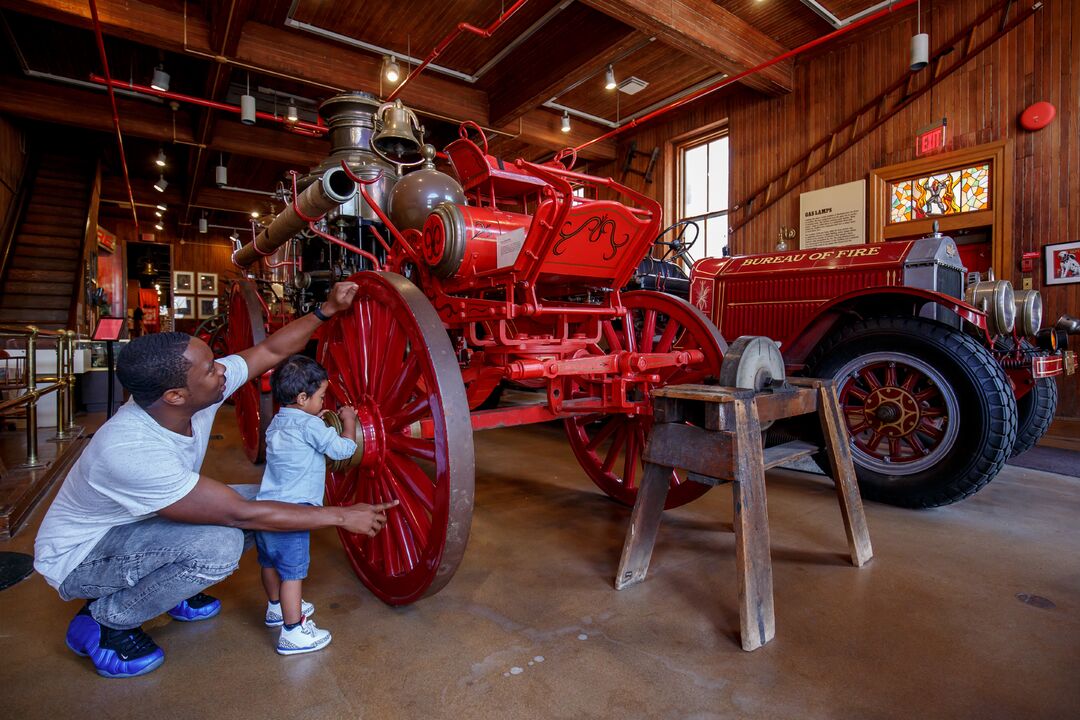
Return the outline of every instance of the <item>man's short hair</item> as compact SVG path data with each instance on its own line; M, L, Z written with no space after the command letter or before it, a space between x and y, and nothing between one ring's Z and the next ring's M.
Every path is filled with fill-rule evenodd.
M327 371L316 361L306 356L297 354L290 357L276 368L271 377L271 388L274 400L281 405L294 404L301 393L305 393L309 396L313 395L328 378Z
M117 360L117 376L124 388L128 390L138 405L145 408L157 401L167 390L187 387L187 375L192 363L184 355L192 336L177 332L166 332L146 335L135 338L122 349Z

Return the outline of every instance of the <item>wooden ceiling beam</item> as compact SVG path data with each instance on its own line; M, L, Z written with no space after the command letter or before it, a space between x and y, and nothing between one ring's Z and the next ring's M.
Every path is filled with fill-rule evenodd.
M283 77L321 88L328 94L346 89L360 89L378 94L380 89L381 59L369 53L355 50L297 31L272 27L252 21L245 23L234 57L220 57L212 50L208 23L204 17L189 12L185 20L183 13L136 0L98 0L98 12L104 33L173 52L203 56L207 61L236 62L268 75ZM402 97L404 102L420 113L452 122L470 120L490 128L487 94L480 89L427 72L409 84ZM89 5L78 0L6 0L5 8L79 27L91 27ZM567 136L547 132L549 112L537 109L525 114L525 122L496 127L500 131L512 135L521 135L528 143L556 149L566 144ZM588 156L614 158L614 142L589 147ZM580 143L602 132L598 130L589 137L580 137Z
M729 75L734 75L785 52L786 48L712 0L666 0L660 3L653 0L583 0L586 4L671 46L693 57L701 58ZM771 95L787 94L793 89L793 62L787 59L746 78L742 82L751 87Z
M561 13L557 23L551 23L512 52L496 69L489 97L491 123L496 127L512 122L571 86L603 72L607 65L622 57L647 40L646 36L626 24L576 2ZM560 47L560 52L551 52L555 43ZM528 73L518 72L522 68L530 68Z
M63 87L55 84L9 76L3 78L4 92L0 93L0 113L33 120L79 127L107 133L114 132L111 109L106 93ZM245 126L236 121L219 122L213 141L207 146L211 150L275 161L306 169L320 162L329 152L329 140L301 136L273 128ZM182 109L174 113L166 107L118 96L117 100L121 130L125 134L166 143L195 144L191 113Z

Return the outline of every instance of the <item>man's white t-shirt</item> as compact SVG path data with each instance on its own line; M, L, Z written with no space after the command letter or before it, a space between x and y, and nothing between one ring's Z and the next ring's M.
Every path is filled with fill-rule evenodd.
M35 569L54 587L58 588L111 528L146 519L184 497L196 485L207 448L215 415L222 403L248 379L248 367L241 356L232 355L218 360L226 368L224 400L194 414L191 419L192 436L174 433L158 423L132 399L122 406L94 435L68 474L40 527L35 544Z

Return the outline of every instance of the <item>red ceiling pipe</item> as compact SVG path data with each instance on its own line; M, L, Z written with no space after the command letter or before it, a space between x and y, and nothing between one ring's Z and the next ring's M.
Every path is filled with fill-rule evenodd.
M393 101L410 81L419 74L437 57L444 51L457 36L464 32L470 32L485 38L489 37L504 23L524 5L529 0L518 0L487 28L479 28L468 23L464 22L459 23L436 47L426 59L402 81L400 85L388 96L387 101Z
M105 74L105 79L108 83L108 92L112 108L113 121L116 133L121 164L135 226L136 238L139 234L137 211L125 155L115 94L112 87L102 31L99 19L95 0L90 0L89 2L98 50Z
M918 0L900 0L893 5L832 32L779 55L733 76L725 78L713 84L673 102L637 119L633 120L577 147L573 149L578 152L596 143L601 142L673 110L683 106L773 65L803 53L857 28L873 22L885 16L914 4Z
M90 81L108 86L111 94L113 88L120 88L168 99L232 113L239 115L241 111L241 107L202 98L169 91L161 91L149 86L122 81L91 74ZM295 129L302 134L320 136L328 131L328 127L319 120L318 124L302 121L290 122L287 118L257 111L255 117L266 120L279 123L290 129Z

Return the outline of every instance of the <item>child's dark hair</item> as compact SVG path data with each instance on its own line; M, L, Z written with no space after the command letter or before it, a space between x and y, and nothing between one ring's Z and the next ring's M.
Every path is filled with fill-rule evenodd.
M297 354L290 357L277 367L271 377L271 388L274 400L281 405L294 404L301 393L305 393L310 396L316 392L324 381L328 379L327 371L316 361L306 356Z

